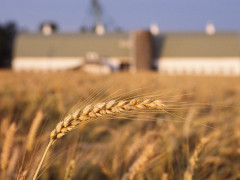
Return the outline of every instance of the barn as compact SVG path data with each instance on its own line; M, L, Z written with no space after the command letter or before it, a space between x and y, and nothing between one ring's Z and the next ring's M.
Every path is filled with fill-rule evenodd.
M107 33L102 35L98 35L94 33L80 33L70 34L54 33L49 35L45 35L41 33L36 34L19 34L15 40L14 57L12 65L14 71L61 71L69 69L81 68L86 71L93 73L109 73L113 71L119 71L126 67L132 72L141 71L157 70L162 74L179 75L183 74L198 75L240 75L240 54L239 37L238 33L216 33L211 35L204 33L179 33L153 34L145 30L140 30L129 33Z
M185 74L208 75L240 75L240 64L239 37L237 33L217 33L212 35L208 35L204 33L175 33L170 34L160 35L153 37L154 51L154 57L155 63L159 72L165 74Z
M12 68L16 71L63 71L68 69L72 69L82 67L86 69L91 71L93 67L97 71L101 71L102 66L105 71L107 66L111 70L115 70L120 69L121 65L129 63L130 59L130 52L129 39L128 34L122 33L111 33L100 36L93 33L82 33L70 34L54 33L47 36L41 33L34 33L32 34L28 33L20 34L16 37L14 51L14 58L12 64ZM92 67L90 64L94 64Z

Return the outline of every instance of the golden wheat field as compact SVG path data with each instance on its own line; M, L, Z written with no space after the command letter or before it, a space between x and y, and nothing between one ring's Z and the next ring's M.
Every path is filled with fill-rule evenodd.
M199 180L208 179L215 180L240 179L240 77L163 76L156 73L147 73L131 74L125 73L106 75L91 75L75 71L52 73L14 73L10 71L0 71L0 152L1 180L16 179L32 179L50 139L54 140L48 151L36 179L49 180L63 179L68 180L72 179L93 180L168 180L189 180L194 179Z

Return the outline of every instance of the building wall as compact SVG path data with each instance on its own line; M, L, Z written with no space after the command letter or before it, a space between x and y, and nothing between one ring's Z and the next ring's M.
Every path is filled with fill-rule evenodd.
M65 71L64 70L77 68L83 65L84 64L88 64L85 58L84 57L80 58L74 57L66 57L68 58L62 57L17 57L13 60L12 67L14 71L63 71ZM115 71L119 71L122 63L129 63L130 59L127 57L112 57L108 58L98 59L97 63L109 66L110 70ZM95 68L93 68L93 72Z
M180 74L199 75L240 75L240 58L238 57L233 57L211 58L199 58L195 57L191 58L181 58L175 57L177 58L162 58L158 59L158 70L160 73L173 75L176 74Z
M84 62L83 58L68 57L64 58L58 57L51 58L47 57L17 57L13 60L12 67L14 71L63 71L69 69L73 69L81 66Z

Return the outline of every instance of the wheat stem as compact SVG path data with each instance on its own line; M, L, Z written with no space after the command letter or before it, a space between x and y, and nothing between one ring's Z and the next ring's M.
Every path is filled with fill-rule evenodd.
M41 160L36 171L34 175L33 180L36 180L40 169L41 169L41 167L46 156L48 151L51 146L55 141L56 140L50 140L46 148Z

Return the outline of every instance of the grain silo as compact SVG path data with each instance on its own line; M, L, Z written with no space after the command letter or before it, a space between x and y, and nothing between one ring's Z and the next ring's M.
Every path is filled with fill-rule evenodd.
M132 33L132 40L133 44L132 51L132 57L133 57L130 70L133 72L140 71L147 71L152 69L153 63L153 49L152 36L150 32L148 31L136 31Z

